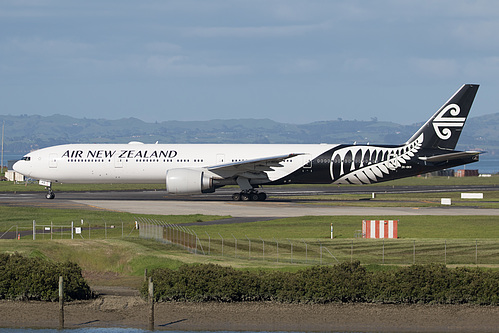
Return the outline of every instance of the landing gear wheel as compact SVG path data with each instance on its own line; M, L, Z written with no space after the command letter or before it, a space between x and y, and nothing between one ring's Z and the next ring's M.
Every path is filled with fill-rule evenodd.
M259 199L259 193L255 192L253 192L249 194L250 200L253 201L258 201Z
M234 193L232 196L232 200L235 201L264 201L267 199L267 195L265 192L249 191L242 191L239 193Z
M55 193L51 191L46 194L46 199L54 199L55 197Z

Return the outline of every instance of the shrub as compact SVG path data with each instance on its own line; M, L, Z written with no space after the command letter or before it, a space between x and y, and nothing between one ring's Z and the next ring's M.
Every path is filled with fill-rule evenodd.
M261 271L257 272L237 270L212 264L204 265L183 265L178 270L164 269L153 270L152 276L154 283L154 297L156 301L181 301L204 302L208 301L227 302L256 301L271 301L285 303L371 302L394 303L456 304L465 303L499 305L499 272L488 271L475 268L466 268L450 269L443 265L415 265L390 271L368 272L357 262L329 266L316 266L293 273ZM147 282L142 286L142 295L147 296Z
M7 254L0 254L0 299L34 300L53 301L58 300L58 290L59 276L63 276L64 284L64 300L89 299L92 295L89 286L83 278L81 272L81 268L76 264L71 262L59 263L54 263L41 258L29 258L16 254L11 255Z
M463 304L467 303L499 305L499 273L475 268L462 268L450 269L441 264L431 264L429 265L414 265L407 267L403 267L391 272L377 272L373 276L369 298L374 301L388 303L412 303L435 304Z

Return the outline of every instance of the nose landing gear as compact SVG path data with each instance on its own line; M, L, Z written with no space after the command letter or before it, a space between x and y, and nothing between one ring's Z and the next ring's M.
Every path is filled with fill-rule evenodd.
M55 198L55 194L52 189L51 184L52 186L52 182L47 180L44 180L40 179L39 181L39 185L44 186L47 191L46 196L45 194L46 199L53 199Z
M55 198L55 194L51 188L52 187L46 187L46 188L48 192L47 192L45 197L47 198L45 199L53 199Z

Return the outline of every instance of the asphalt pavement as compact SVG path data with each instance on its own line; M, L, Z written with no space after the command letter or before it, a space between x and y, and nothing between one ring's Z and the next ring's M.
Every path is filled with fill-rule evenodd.
M340 187L332 186L282 187L266 187L265 191L269 196L269 200L262 202L255 201L239 202L231 201L231 195L236 189L225 188L211 194L184 196L168 196L165 191L86 192L58 192L54 200L46 200L43 192L19 193L0 193L0 205L20 207L29 206L55 208L68 208L121 211L139 214L179 215L194 214L217 215L227 215L239 218L272 218L302 216L337 216L341 215L370 216L436 215L499 215L499 209L485 209L473 207L456 207L452 206L430 207L355 207L343 206L341 200L334 205L315 200L311 196L324 194L339 195L347 193L365 194L366 200L370 198L372 192L378 193L437 192L484 192L498 189L494 186L454 187L445 186L405 187L381 186L346 186ZM300 199L294 199L293 196L300 196Z

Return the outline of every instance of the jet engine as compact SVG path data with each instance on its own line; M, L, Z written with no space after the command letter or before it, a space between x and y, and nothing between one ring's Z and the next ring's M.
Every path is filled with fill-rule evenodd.
M166 175L166 189L168 194L186 194L209 193L216 191L213 185L213 178L207 175L205 171L185 168L167 170Z

